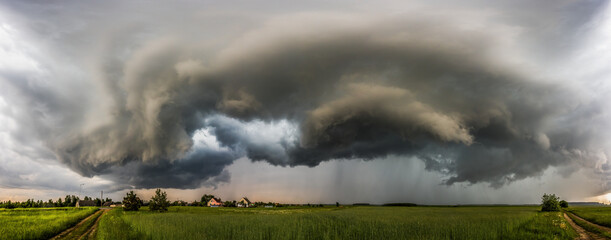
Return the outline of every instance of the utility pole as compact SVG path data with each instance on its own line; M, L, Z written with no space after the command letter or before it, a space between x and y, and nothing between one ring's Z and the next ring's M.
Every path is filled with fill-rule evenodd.
M103 189L101 192L101 198L100 199L102 203L104 202L103 195Z

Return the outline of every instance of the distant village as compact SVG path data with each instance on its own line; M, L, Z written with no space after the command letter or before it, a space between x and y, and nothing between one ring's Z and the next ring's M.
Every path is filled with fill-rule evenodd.
M80 197L73 195L67 195L63 198L59 198L56 200L50 199L46 201L30 199L22 202L16 201L8 201L0 202L0 208L12 209L13 208L41 208L64 207L117 207L121 207L123 202L113 200L109 198L93 198L86 196L81 200ZM170 203L170 206L189 206L212 207L235 207L242 208L261 207L270 208L288 206L299 206L322 207L324 204L283 204L272 202L253 202L246 197L242 197L240 200L224 201L220 198L213 195L204 194L200 201L194 201L190 202L179 200L174 201ZM141 201L141 206L148 206L149 201Z
M237 207L241 208L256 207L276 207L283 206L282 204L269 202L268 203L260 202L251 202L247 197L243 197L238 201L227 201L223 202L220 197L219 199L213 195L204 195L201 201L196 201L190 202L179 200L174 201L169 205L174 206L194 206L217 207ZM120 206L123 202L115 202L109 201L105 202L100 205L100 202L96 200L86 200L78 200L75 207L84 206L95 206L112 207L116 207ZM142 206L148 206L148 201L142 201Z
M103 193L102 191L99 198L93 198L86 196L81 200L79 196L71 195L67 195L63 198L59 198L56 200L50 199L46 201L30 199L22 202L5 201L0 203L0 208L10 209L17 208L43 208L66 207L97 207L108 208L121 207L127 209L135 205L136 209L142 206L157 207L154 205L161 204L166 211L168 206L185 206L208 207L216 208L221 207L252 208L256 207L269 208L291 206L324 207L324 204L283 204L272 202L252 202L249 198L243 197L238 200L224 201L220 198L209 194L204 194L199 201L194 201L190 202L178 200L172 202L168 201L166 192L162 192L161 189L157 189L156 195L149 200L142 200L132 191L128 192L122 201L114 201L109 198L103 198ZM604 206L607 204L595 202L571 202L570 205L599 205ZM411 203L387 203L382 206L418 206L417 204ZM351 205L359 206L370 205L369 203L355 203ZM336 201L335 206L339 207L340 203ZM496 205L506 205L504 204L493 204Z
M109 198L102 199L100 198L93 198L86 196L81 200L78 196L72 195L68 195L63 198L59 198L56 200L50 199L46 201L30 199L22 202L16 201L0 201L0 208L10 209L17 208L43 208L66 207L105 207L110 208L119 207L123 207L123 201L114 201ZM254 208L255 207L270 208L290 206L322 207L326 204L284 204L272 202L253 202L246 197L242 197L239 201L222 201L222 199L214 196L205 194L200 201L195 201L189 202L181 200L172 201L169 206L186 206L209 207L218 207ZM590 205L609 206L610 204L595 202L570 202L571 205L582 205L586 206ZM386 203L381 206L418 206L417 204L411 203ZM369 206L369 203L353 203L354 206ZM140 206L149 206L149 201L141 201ZM507 204L492 204L498 206L502 206ZM340 206L339 202L335 202L335 206ZM538 205L536 204L525 204L528 205Z

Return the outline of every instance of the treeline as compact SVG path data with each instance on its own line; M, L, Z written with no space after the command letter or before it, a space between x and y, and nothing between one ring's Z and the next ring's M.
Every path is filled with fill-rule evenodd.
M77 202L81 199L77 196L71 195L66 195L64 199L60 198L56 200L50 199L47 201L29 199L26 201L20 202L18 201L14 202L10 201L0 202L0 208L5 208L9 209L18 208L39 208L62 207L75 207ZM107 198L103 201L99 198L94 199L90 197L86 196L83 200L91 200L95 202L96 206L101 206L105 202L112 202L112 199Z
M324 207L324 204L284 204L273 202L264 202L260 201L258 202L252 202L249 207L271 207L269 206L276 207L296 206L305 207L303 206L312 207ZM204 194L199 201L188 202L180 200L175 201L171 203L171 206L200 206L205 207L209 201L213 198L220 199L215 197L214 195ZM237 207L238 202L235 200L231 201L222 201L224 207ZM341 205L337 202L336 205L338 207Z
M221 198L217 198L213 195L209 194L205 194L201 197L200 201L187 202L185 201L179 200L172 202L171 206L200 206L205 207L209 201L213 198L220 199ZM261 207L268 206L281 207L285 205L283 205L279 203L270 202L264 203L266 202L252 202L250 206L251 207ZM237 207L238 202L235 200L231 201L222 201L223 207Z
M188 202L180 200L178 200L171 203L171 206L200 206L204 207L207 206L207 201L203 202L202 201L198 201ZM266 202L253 202L250 207L257 207L272 206L276 207L291 206L303 206L301 205L289 205L277 203L270 202L264 203ZM237 207L237 201L233 200L235 201L223 201L223 207ZM319 205L314 205L317 206Z
M418 206L417 204L413 203L385 203L387 204L383 204L383 206L398 206L409 207L413 207Z

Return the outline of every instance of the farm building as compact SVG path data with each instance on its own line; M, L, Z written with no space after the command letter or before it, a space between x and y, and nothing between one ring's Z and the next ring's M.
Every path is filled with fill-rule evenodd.
M239 202L238 200L237 207L251 207L252 205L251 201L246 197L243 197Z
M112 202L109 201L102 204L104 205L101 206L106 207L110 207L112 204L113 206Z
M210 207L218 207L222 206L222 203L220 198L213 198L207 202L207 206Z
M79 207L92 206L96 206L96 205L95 201L91 200L81 200L77 201L76 205L77 209Z

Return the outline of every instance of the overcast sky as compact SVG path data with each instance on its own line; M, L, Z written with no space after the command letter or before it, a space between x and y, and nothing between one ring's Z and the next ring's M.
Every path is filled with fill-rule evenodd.
M611 9L606 1L355 1L24 1L0 1L0 200L49 199L71 194L98 196L101 190L117 201L129 189L148 197L155 187L167 190L171 200L194 200L209 192L229 201L247 195L251 200L301 203L410 202L424 204L537 203L542 193L555 193L570 201L607 200L599 197L611 192L611 147L610 84L611 68Z

